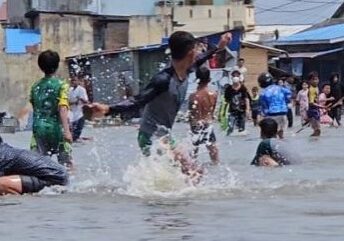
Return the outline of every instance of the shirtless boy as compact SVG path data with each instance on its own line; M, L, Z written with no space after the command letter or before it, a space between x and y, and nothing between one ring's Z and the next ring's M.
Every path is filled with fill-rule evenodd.
M205 67L202 67L197 70L196 75L199 82L198 87L196 92L190 95L189 100L190 124L191 129L192 133L192 140L194 147L194 155L196 158L201 144L205 144L209 152L210 157L213 164L217 164L219 162L219 158L218 149L216 145L216 139L212 123L213 123L214 119L214 113L216 105L217 97L217 93L210 90L209 91L208 84L210 81L210 73L209 69Z

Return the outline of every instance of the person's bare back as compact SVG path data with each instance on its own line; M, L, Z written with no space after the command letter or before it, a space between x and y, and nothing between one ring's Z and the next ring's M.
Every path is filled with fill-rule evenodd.
M190 122L191 125L195 125L198 123L212 123L214 118L214 113L216 105L217 97L217 93L208 89L208 87L203 87L203 88L199 88L195 93L191 94L189 100Z

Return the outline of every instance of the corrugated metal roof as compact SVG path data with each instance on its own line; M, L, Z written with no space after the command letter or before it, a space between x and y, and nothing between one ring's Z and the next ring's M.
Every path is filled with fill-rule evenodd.
M41 35L39 31L38 30L24 29L11 29L7 28L9 29L5 29L5 38L6 50L5 48L6 53L26 53L26 47L29 46L35 45L41 43Z
M255 0L254 4L255 6L256 21L256 25L273 25L277 24L290 25L305 25L314 24L322 21L331 17L341 5L344 1L340 0L274 0Z
M275 45L296 44L300 44L315 43L313 44L322 43L334 43L344 41L344 24L337 24L335 25L327 26L315 29L311 29L307 31L300 32L285 38L282 38L278 41L277 41Z
M0 21L7 21L7 2L3 2L1 5L0 10Z
M287 56L280 56L280 58L314 58L325 55L338 52L344 50L344 48L336 48L338 49L327 50L329 51L312 52L306 52L296 53L292 53Z

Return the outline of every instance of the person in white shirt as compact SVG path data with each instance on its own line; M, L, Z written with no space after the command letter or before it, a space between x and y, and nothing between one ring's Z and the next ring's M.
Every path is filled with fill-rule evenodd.
M238 69L243 75L243 76L246 81L246 76L248 71L246 67L245 66L245 60L242 58L241 57L238 61L237 65Z
M80 137L85 123L85 121L82 109L83 105L88 103L88 97L86 89L82 86L81 87L82 80L77 76L73 76L71 80L71 85L69 93L69 100L71 115L70 114L70 119L72 131L73 141L77 141Z

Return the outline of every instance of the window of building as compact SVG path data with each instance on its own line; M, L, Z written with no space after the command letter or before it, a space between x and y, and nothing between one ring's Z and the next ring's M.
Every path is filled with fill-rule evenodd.
M231 18L230 17L230 9L227 9L227 19Z
M193 18L193 10L191 9L190 8L189 13L190 18Z
M208 17L211 18L212 18L212 10L210 8L208 11Z

